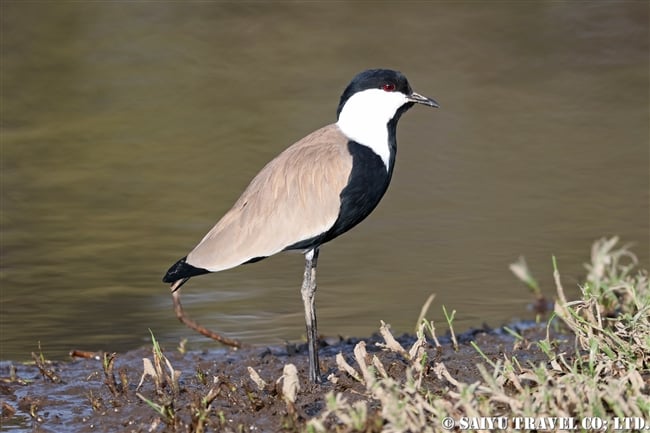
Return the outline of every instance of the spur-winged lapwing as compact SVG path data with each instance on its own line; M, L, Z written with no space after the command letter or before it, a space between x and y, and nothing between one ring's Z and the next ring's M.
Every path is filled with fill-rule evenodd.
M317 348L317 330L314 299L316 288L316 267L320 246L351 229L371 213L387 190L393 171L396 153L396 128L399 117L416 103L438 108L437 102L412 91L406 77L396 70L372 69L360 73L354 77L341 96L337 111L337 121L310 134L285 150L263 168L252 181L234 205L217 223L188 255L174 264L162 280L172 284L176 314L188 326L227 344L238 345L237 341L228 339L205 329L184 316L177 291L189 278L206 273L226 270L243 264L255 262L285 250L300 250L305 254L306 264L301 292L305 311L309 356L309 377L312 382L321 382Z

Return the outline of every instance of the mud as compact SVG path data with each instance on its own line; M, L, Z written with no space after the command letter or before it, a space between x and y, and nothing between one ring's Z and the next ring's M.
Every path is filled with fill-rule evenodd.
M143 373L143 358L155 359L151 347L116 355L113 366L105 365L110 358L82 359L69 362L44 362L39 356L36 363L1 362L0 366L3 431L66 432L119 432L256 431L270 432L303 430L305 421L319 414L325 406L325 395L330 391L343 392L351 402L364 397L365 389L349 375L338 371L334 356L341 352L350 364L354 366L353 349L359 339L321 340L320 359L324 377L335 372L339 379L336 384L330 381L317 385L307 383L307 345L289 345L282 347L252 347L235 350L225 349L180 353L177 348L167 347L163 349L174 370L181 371L177 390L170 389L170 383L157 384L153 377L146 377L141 387L137 389ZM504 353L516 355L520 362L545 362L548 358L532 343L546 337L546 327L522 322L508 326L525 337L518 341L503 329L475 329L458 336L459 348L455 351L448 336L439 339L442 347L427 346L429 365L442 360L456 380L472 382L481 377L475 365L487 363L469 343L473 340L491 360L502 359ZM383 341L378 334L366 339L368 352L378 356L390 374L398 377L404 374L406 363L398 354L382 350L374 344ZM277 381L286 363L293 363L297 367L301 386L294 405L288 405L282 397L281 386ZM445 398L446 381L437 379L432 372L425 377L425 388L441 398ZM253 367L267 384L260 390L250 376L248 367ZM404 335L396 339L405 347L411 347L416 336ZM558 341L564 341L570 353L572 345L570 339L555 335ZM159 405L157 411L137 394ZM381 424L374 428L370 426L368 431L380 430Z

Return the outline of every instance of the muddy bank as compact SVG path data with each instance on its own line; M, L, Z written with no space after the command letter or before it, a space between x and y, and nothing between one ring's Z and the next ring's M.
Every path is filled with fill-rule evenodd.
M321 369L326 377L333 373L338 379L317 386L306 382L308 363L306 345L289 345L282 347L250 347L236 350L222 349L181 353L174 347L163 347L164 353L173 368L179 375L176 389L169 383L147 375L138 389L145 368L143 358L156 362L152 347L115 355L112 365L107 365L112 358L80 359L69 362L44 362L41 366L3 361L0 366L2 404L3 408L2 428L7 431L66 432L161 432L212 431L302 431L305 421L318 415L326 407L325 395L330 391L342 392L351 402L364 397L365 388L349 375L339 371L335 358L341 352L350 364L354 365L353 349L360 339L324 339L320 351ZM440 346L436 347L431 341L426 345L428 369L436 362L443 362L451 374L458 380L471 383L480 377L476 364L486 364L485 360L469 342L474 341L488 358L494 361L503 358L503 354L513 354L522 362L544 363L547 359L534 342L546 337L546 327L527 323L517 323L508 326L525 338L517 339L503 328L472 330L458 336L459 350L454 350L449 336L439 338ZM365 340L369 356L377 355L391 376L400 377L408 364L399 354L381 349L376 343L384 343L380 335L374 335ZM278 382L287 363L297 366L300 387L294 404L287 404L282 394L282 384ZM429 392L442 399L449 384L429 371L425 371L424 384ZM416 338L410 334L396 338L403 347L410 347ZM266 384L260 388L251 377L249 367L253 368ZM564 341L570 353L573 339L559 337L556 341ZM163 361L162 370L169 371Z

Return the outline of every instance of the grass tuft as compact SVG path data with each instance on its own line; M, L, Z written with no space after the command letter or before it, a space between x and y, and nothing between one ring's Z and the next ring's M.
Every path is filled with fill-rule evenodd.
M306 431L313 432L337 431L354 432L430 432L443 430L439 422L446 417L493 417L507 415L511 420L515 417L572 417L582 419L589 417L637 417L650 420L650 401L648 388L650 381L650 288L647 270L637 270L638 261L628 246L619 246L617 237L595 241L591 251L591 262L584 266L588 273L580 287L580 299L569 301L562 286L557 259L552 259L557 299L553 313L548 321L546 339L528 344L535 345L548 357L548 362L522 364L516 357L505 355L496 361L491 360L473 340L470 344L481 354L487 365L476 365L481 379L470 384L456 379L443 362L427 359L425 330L432 334L433 325L421 315L418 321L418 340L408 350L398 343L383 322L380 331L385 343L379 345L383 350L401 358L406 365L406 373L399 376L386 373L394 371L382 364L376 356L369 358L363 341L354 349L356 366L350 365L341 354L336 358L341 375L348 375L365 386L365 398L351 403L342 393L330 392L326 397L326 408L322 413L307 422ZM521 258L515 272L542 299L541 291ZM448 384L443 393L435 396L424 384L423 377L429 374ZM551 329L563 328L574 341L575 351L567 351L563 341L551 338ZM449 325L454 351L459 350L452 327L455 310L450 315L443 305L443 311ZM506 329L521 345L525 340L518 332Z
M43 353L40 342L40 340L38 344L39 353L32 352L31 355L34 362L43 377L53 383L61 383L61 379L55 370L51 361L47 360Z
M453 326L453 321L455 317L456 311L457 310L452 310L452 312L448 314L446 307L443 305L442 307L444 315L448 324L452 342L453 347L456 352L459 350L458 342L456 338Z

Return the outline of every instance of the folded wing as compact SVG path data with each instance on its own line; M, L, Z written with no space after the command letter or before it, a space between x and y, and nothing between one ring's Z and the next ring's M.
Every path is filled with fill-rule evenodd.
M322 234L332 227L338 216L341 204L340 194L347 184L352 167L352 159L347 146L348 140L336 125L332 124L318 130L291 146L266 165L252 181L235 204L210 231L187 257L186 262L192 266L214 272L231 268L247 262L273 255L293 245Z

